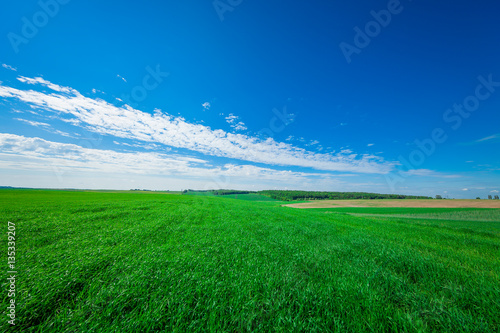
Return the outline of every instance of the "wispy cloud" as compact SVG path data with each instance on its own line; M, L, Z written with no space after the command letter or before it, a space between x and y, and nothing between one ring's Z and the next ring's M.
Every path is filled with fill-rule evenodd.
M459 143L459 145L468 146L485 143L486 142L495 141L499 139L500 139L500 133L496 134L495 134L472 141Z
M478 143L482 142L496 139L500 139L500 134L496 134L486 137L483 138L475 141L477 143Z
M204 110L204 111L208 111L210 109L211 105L209 102L206 102L202 104L202 106Z
M51 124L46 123L29 120L20 118L14 118L14 120L17 120L25 123L32 126L41 128L45 131L51 133L56 134L67 137L74 138L76 134L72 135L66 132L52 128Z
M37 167L41 169L45 168L50 171L53 166L62 167L73 170L80 169L99 171L105 171L120 170L124 172L143 173L155 172L162 174L170 171L179 172L193 172L189 168L193 163L198 164L206 162L202 160L197 160L180 156L169 157L165 155L153 153L122 153L110 150L103 150L84 148L77 145L61 143L49 141L39 138L32 138L10 134L0 133L0 147L3 154L14 154L18 156L31 157L34 161L47 160L53 163L46 164L40 163Z
M2 64L2 67L12 71L17 71L17 69L11 66L6 64Z
M33 85L37 85L38 84L49 88L56 91L66 93L75 93L76 91L70 88L65 87L55 84L52 83L40 77L30 78L22 76L20 76L16 79L21 82Z
M121 75L117 74L117 78L118 78L122 80L126 83L127 83L127 80L123 77Z
M235 114L230 113L227 117L225 117L227 123L230 124L230 127L237 131L243 131L247 130L247 128L245 124L243 122L239 121L239 117L234 115Z
M315 140L311 140L308 144L305 144L305 146L314 146L319 144L319 141Z
M367 144L367 147L370 147L376 145L374 143L371 143Z
M180 177L205 179L216 178L221 176L239 180L244 179L249 181L257 179L266 181L289 182L295 184L322 179L326 181L340 183L328 174L296 172L246 165L227 164L215 167L208 164L206 160L180 155L150 152L118 152L111 150L102 150L82 147L77 145L54 142L34 137L28 137L11 134L0 133L0 169L23 170L34 170L52 173L53 177L67 173L82 172L90 172L96 174L109 173L151 175L170 177ZM23 161L21 166L18 162L21 157Z
M46 127L50 127L50 124L41 122L33 121L25 119L19 118L14 118L14 120L17 120L28 124L32 126L39 127L41 126Z
M414 169L404 172L400 173L409 176L415 176L430 177L451 178L458 178L462 177L460 175L446 174L432 170L426 169Z
M32 85L36 84L50 88L56 92L48 93L32 90L24 90L0 85L0 97L22 101L32 108L49 113L53 117L100 134L187 149L211 156L225 157L245 161L275 165L305 167L319 170L368 173L389 173L397 163L385 161L380 157L372 155L359 155L342 151L336 154L328 153L316 153L281 142L277 142L270 138L264 141L247 135L230 133L219 129L214 130L207 126L189 123L182 118L159 113L153 115L133 108L127 105L119 107L100 99L94 99L84 96L74 89L53 84L40 78L33 79L21 77L20 81ZM246 128L244 124L236 121L238 117L231 114L225 119L239 129Z
M120 146L124 146L136 148L139 148L147 150L158 150L167 151L171 150L170 148L166 148L164 147L153 143L149 144L145 144L135 143L131 144L126 142L123 142L113 141L113 143Z
M230 124L232 124L236 122L239 118L239 117L231 113L229 115L225 117L226 122Z
M238 123L231 125L232 128L237 131L243 131L247 130L247 129L246 125L242 122L238 122Z

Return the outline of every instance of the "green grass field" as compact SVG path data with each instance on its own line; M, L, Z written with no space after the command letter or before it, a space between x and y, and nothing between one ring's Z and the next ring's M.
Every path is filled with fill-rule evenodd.
M280 206L280 202L248 200L209 196L125 192L121 193L18 190L0 190L0 214L4 230L0 239L6 278L7 274L7 220L16 224L16 327L9 327L5 313L0 330L18 332L387 332L498 332L500 328L500 223L497 209L489 212L479 210L395 208L297 209ZM2 309L8 308L7 280L2 278ZM482 223L485 216L492 219Z

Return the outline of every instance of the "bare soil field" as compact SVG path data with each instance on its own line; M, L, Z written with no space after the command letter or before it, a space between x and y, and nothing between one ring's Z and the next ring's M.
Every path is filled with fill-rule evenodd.
M451 199L435 200L417 199L419 200L403 199L397 200L317 200L304 203L288 204L283 206L303 209L316 208L329 208L352 207L396 207L419 208L500 208L500 200L472 200L474 199L459 200Z

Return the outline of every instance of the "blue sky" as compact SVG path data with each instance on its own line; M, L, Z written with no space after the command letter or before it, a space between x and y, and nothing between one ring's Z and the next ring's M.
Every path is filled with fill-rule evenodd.
M178 190L187 188L290 189L399 193L471 198L497 195L500 190L500 85L498 1L435 2L422 0L337 2L331 1L288 2L240 1L158 1L138 2L45 0L4 3L0 23L0 185L16 186L70 188L138 188Z

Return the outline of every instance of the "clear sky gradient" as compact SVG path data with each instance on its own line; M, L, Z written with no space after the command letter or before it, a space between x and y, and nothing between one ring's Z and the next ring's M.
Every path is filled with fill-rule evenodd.
M4 3L0 15L0 185L26 187L178 190L187 188L288 189L397 193L462 198L486 197L500 192L500 4L496 1L430 1L426 0L376 1L256 1L240 0L200 1L122 1L30 0Z

